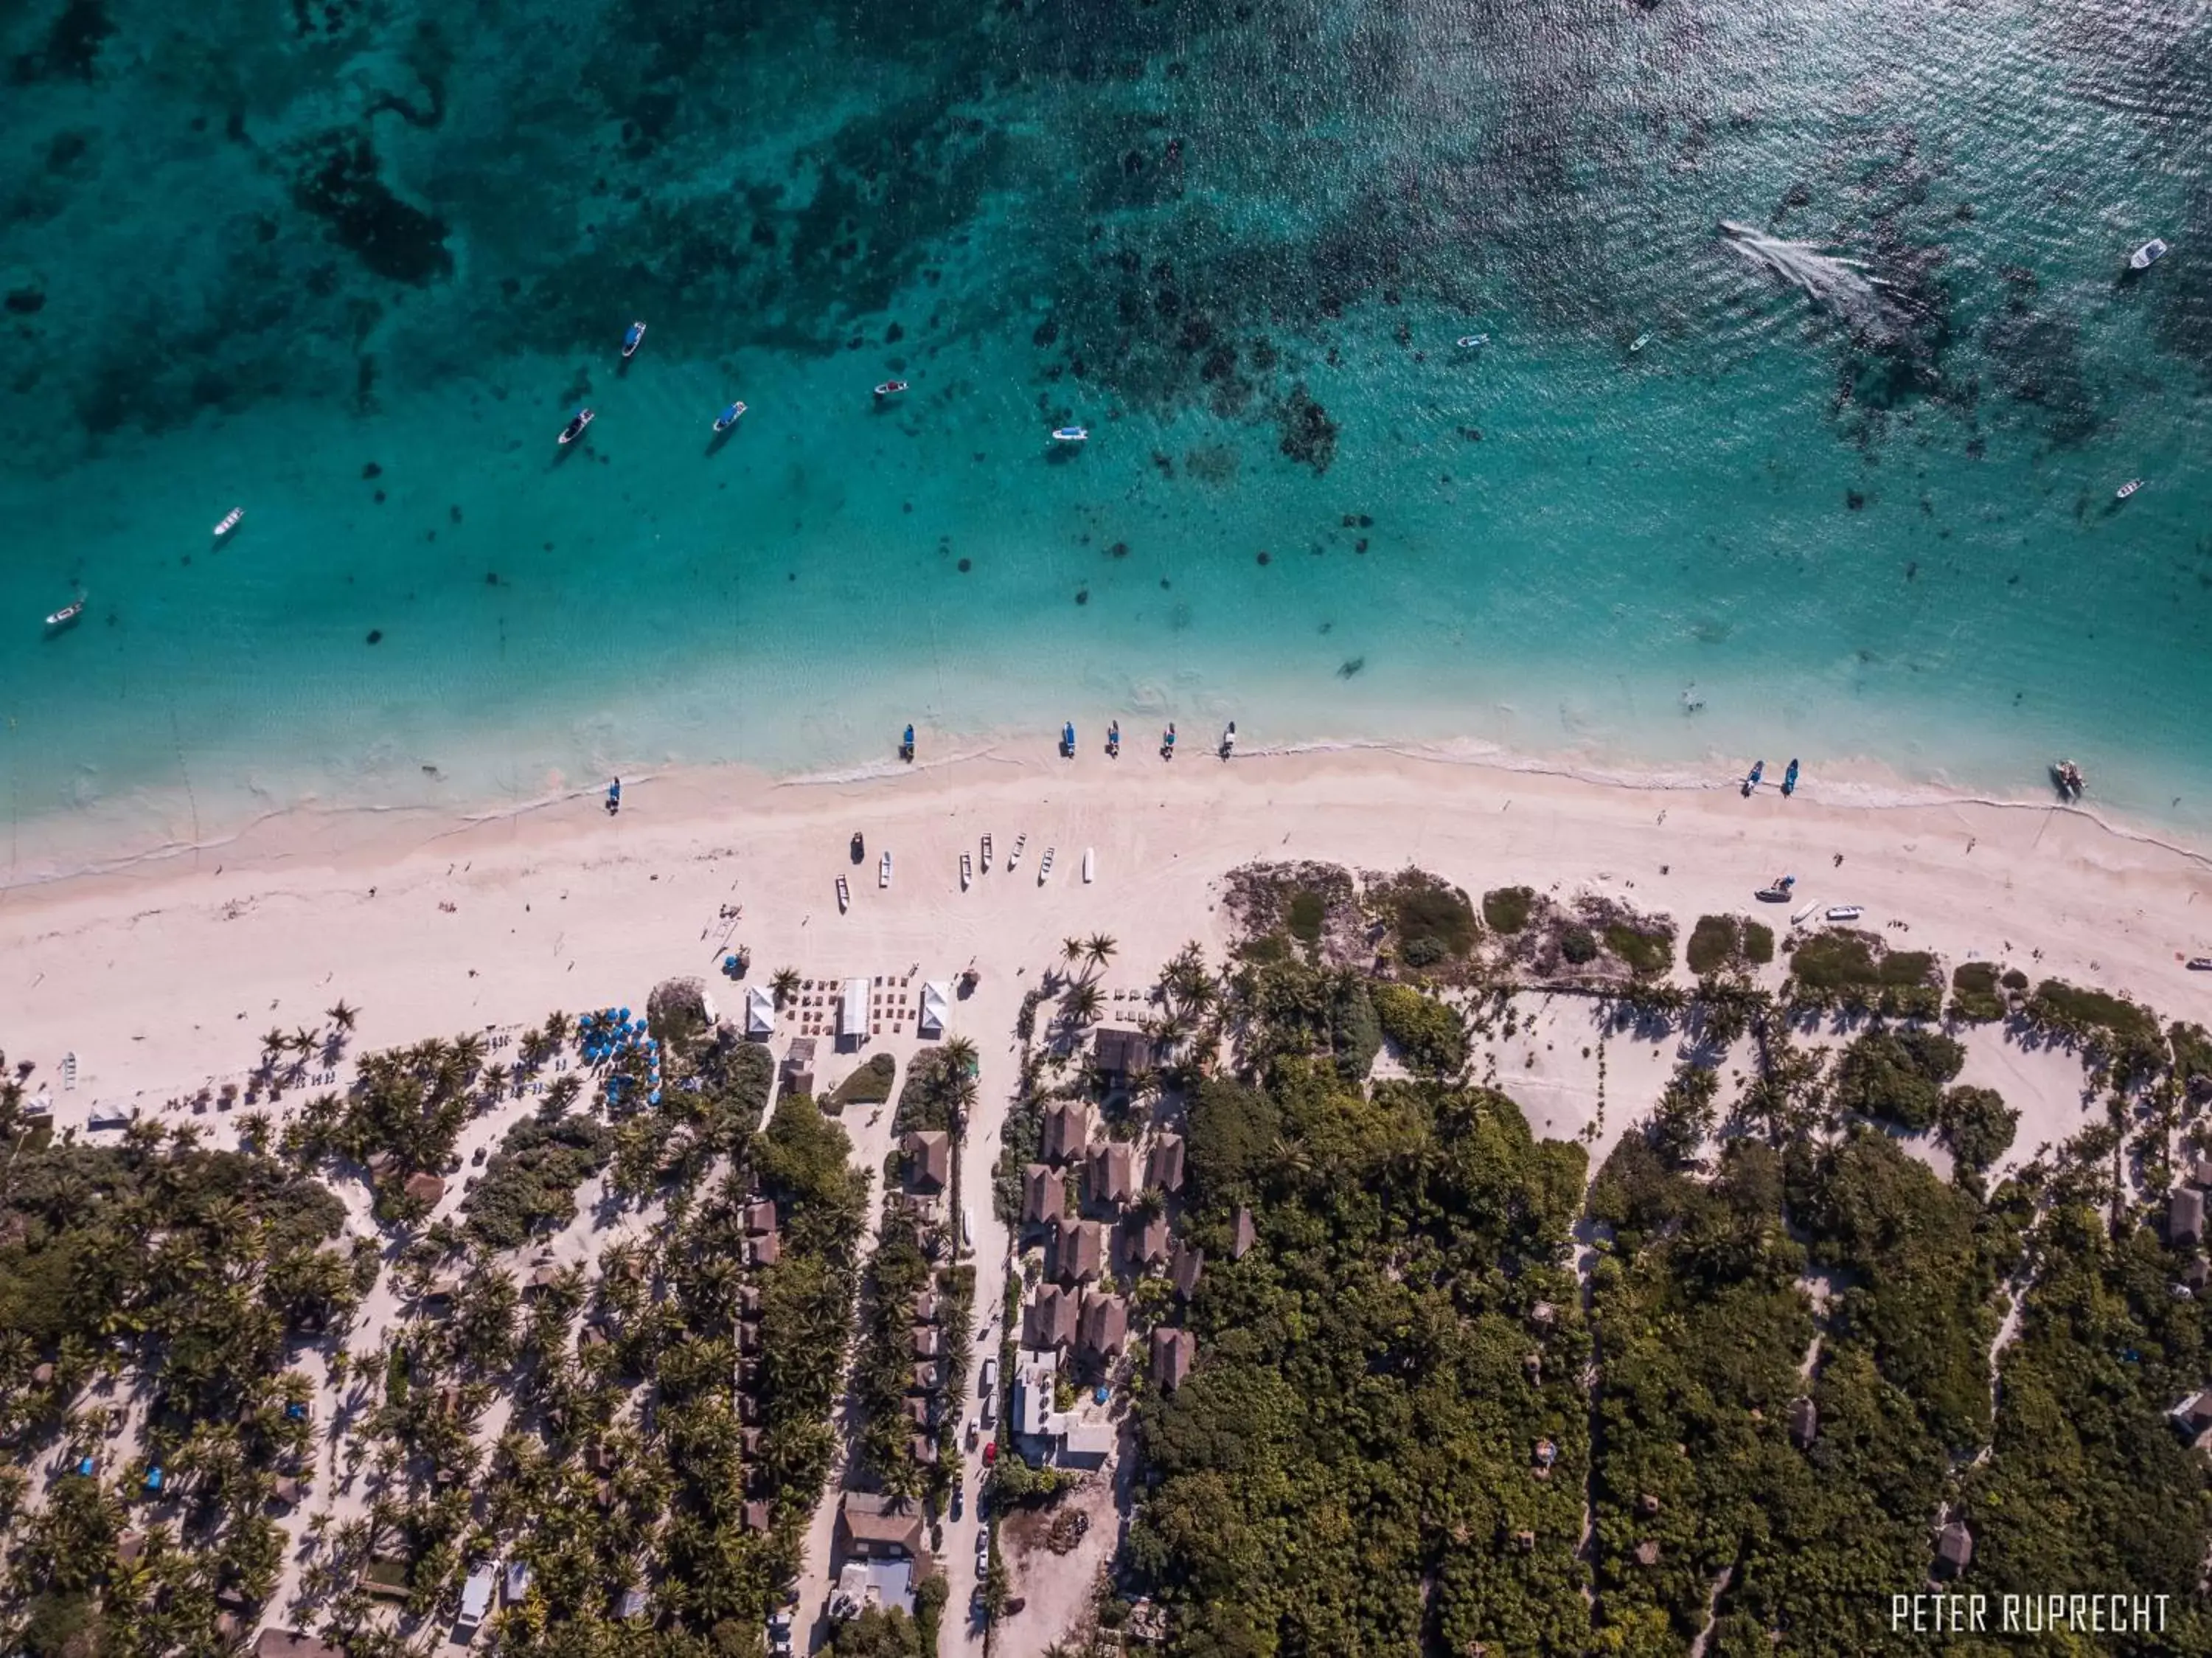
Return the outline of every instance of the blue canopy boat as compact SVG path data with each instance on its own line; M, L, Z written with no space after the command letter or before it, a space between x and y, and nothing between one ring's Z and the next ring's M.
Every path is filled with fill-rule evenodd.
M634 321L624 332L621 355L626 360L632 357L640 346L646 332L647 325L641 321Z
M1741 792L1747 798L1759 785L1763 778L1764 759L1756 762L1744 781Z
M1076 731L1072 721L1064 723L1061 737L1061 750L1064 757L1073 757L1076 748Z
M900 754L902 759L910 762L915 758L915 733L914 725L908 723L904 728L901 746Z
M742 401L735 401L727 406L713 422L713 430L719 433L727 430L747 411L747 405Z
M1799 775L1799 761L1794 758L1789 763L1782 785L1782 792L1785 798L1792 795L1796 785Z

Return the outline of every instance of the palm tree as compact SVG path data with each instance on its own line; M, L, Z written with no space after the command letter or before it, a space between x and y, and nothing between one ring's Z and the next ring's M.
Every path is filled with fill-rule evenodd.
M1094 969L1103 970L1118 949L1117 941L1111 936L1102 933L1095 933L1084 942L1084 954Z
M304 1026L295 1027L288 1045L295 1053L304 1056L313 1053L319 1045L319 1039L316 1033Z
M780 1008L784 1005L798 992L801 981L799 972L793 967L787 966L778 969L769 982L775 1004Z
M1094 1020L1099 1015L1103 1005L1103 993L1095 981L1085 980L1072 986L1062 1001L1062 1012L1071 1026L1079 1027Z
M1061 943L1061 949L1064 960L1072 966L1083 956L1085 948L1084 942L1072 936L1064 938Z
M355 1029L359 1010L342 998L326 1011L325 1016L337 1029L349 1033Z
M281 1028L273 1027L262 1038L262 1064L264 1070L272 1067L276 1058L289 1049L289 1037Z
M951 1038L944 1045L941 1053L942 1064L948 1073L971 1075L976 1070L979 1062L978 1050L973 1039L963 1036Z

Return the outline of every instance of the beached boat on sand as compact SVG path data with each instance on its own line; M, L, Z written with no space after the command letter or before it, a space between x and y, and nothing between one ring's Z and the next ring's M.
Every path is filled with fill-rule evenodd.
M846 877L841 874L836 879L836 890L840 914L845 913L849 909L850 897L849 887Z
M992 861L994 847L992 835L987 832L981 838L981 869L983 873L988 873Z
M1006 869L1010 874L1016 867L1025 846L1026 836L1023 834L1018 834L1006 861Z
M1832 906L1824 912L1824 918L1828 921L1840 923L1859 920L1863 913L1862 906L1850 905Z
M1037 875L1037 884L1041 887L1048 881L1052 873L1056 849L1048 845L1043 855Z
M893 869L892 853L887 849L882 853L879 862L879 888L888 888L891 884Z
M963 891L968 890L972 882L974 872L972 856L964 850L960 856L960 884Z
M1095 878L1096 859L1094 848L1085 848L1082 862L1082 880L1086 884L1091 884Z

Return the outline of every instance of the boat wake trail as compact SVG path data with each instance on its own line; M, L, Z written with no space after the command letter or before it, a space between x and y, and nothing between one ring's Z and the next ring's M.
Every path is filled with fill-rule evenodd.
M1722 221L1719 232L1733 249L1753 264L1765 268L1805 292L1815 302L1826 304L1853 326L1883 338L1893 338L1901 332L1901 320L1881 290L1890 285L1866 274L1863 262L1827 253L1814 243L1779 240L1737 222Z

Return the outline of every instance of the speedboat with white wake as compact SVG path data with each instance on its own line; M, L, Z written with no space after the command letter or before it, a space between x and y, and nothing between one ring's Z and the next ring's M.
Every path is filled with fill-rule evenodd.
M1087 428L1076 425L1070 425L1054 429L1049 436L1054 442L1067 444L1080 444L1087 442L1089 435Z
M50 631L58 631L71 625L80 619L86 607L87 596L81 589L76 599L56 612L46 616L44 626Z
M716 433L725 432L736 424L747 411L748 406L744 401L733 401L713 421L713 430Z
M594 411L587 407L579 409L560 432L556 441L559 446L566 447L576 441L596 418Z
M2137 248L2130 256L2130 267L2137 271L2147 270L2170 251L2168 244L2161 239L2153 238Z
M633 322L625 332L621 350L622 357L625 360L631 358L639 348L647 331L647 325L641 320Z

